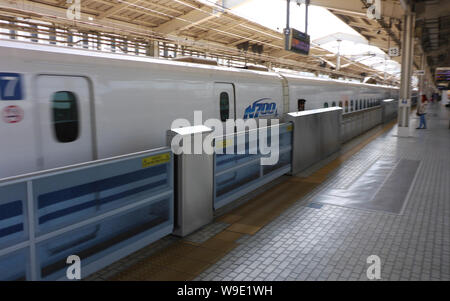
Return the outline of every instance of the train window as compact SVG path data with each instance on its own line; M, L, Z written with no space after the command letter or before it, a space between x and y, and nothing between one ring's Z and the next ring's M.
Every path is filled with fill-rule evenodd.
M224 92L223 91L220 95L220 117L222 122L226 122L229 118L230 114L229 101L229 97L228 93Z
M336 102L332 102L332 107L336 107Z
M328 102L325 102L324 104L324 108L328 108L329 106Z
M348 101L345 101L345 112L349 112L349 105Z
M359 110L359 103L357 99L355 102L355 109L356 111Z
M339 107L343 108L343 104L341 100L339 103Z
M305 111L305 106L306 100L304 99L298 99L298 109L299 113L301 111Z
M354 102L355 101L351 100L351 110L353 113L354 109Z
M79 119L77 99L75 94L71 92L67 91L60 91L53 94L52 104L53 114L53 122L55 133L56 139L61 143L69 143L74 141L78 139L79 133Z
M367 100L365 98L364 103L364 108L367 108Z

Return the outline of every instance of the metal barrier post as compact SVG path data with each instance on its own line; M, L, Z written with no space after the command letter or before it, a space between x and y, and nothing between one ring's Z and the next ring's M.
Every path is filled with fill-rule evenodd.
M212 134L212 129L204 126L195 126L169 130L167 136L167 140L169 145L175 153L175 181L176 185L175 190L175 227L174 234L183 237L188 235L205 225L210 224L213 220L213 176L214 154L206 154L203 148L203 143L207 135ZM202 142L201 152L195 150L195 144ZM186 146L185 150L181 149Z
M292 113L287 114L286 121L292 122L294 126L293 144L292 174L297 174L335 152L340 150L342 115L342 108L336 107Z

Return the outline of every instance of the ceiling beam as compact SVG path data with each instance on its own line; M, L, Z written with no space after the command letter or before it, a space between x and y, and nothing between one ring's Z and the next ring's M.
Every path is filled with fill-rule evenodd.
M112 8L98 15L97 19L101 19L106 18L114 14L119 12L124 9L125 9L134 4L138 4L137 3L142 0L133 0L129 2L124 2L117 4L113 3L109 3L109 5L112 5Z
M188 26L194 26L191 24L199 24L207 21L213 18L219 17L221 13L215 13L213 7L207 6L206 5L199 8L191 11L183 15L166 22L155 28L155 31L165 34L173 33L182 29Z

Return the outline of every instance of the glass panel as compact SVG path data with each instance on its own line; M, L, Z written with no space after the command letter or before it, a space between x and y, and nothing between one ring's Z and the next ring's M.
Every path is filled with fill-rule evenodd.
M170 197L144 205L122 214L116 215L108 219L99 222L61 235L38 244L37 249L37 253L40 263L40 269L41 277L45 280L55 280L65 275L68 266L66 262L67 257L71 255L75 255L80 257L82 264L81 273L83 278L83 266L93 263L98 260L123 248L128 246L137 241L150 236L168 225L171 220L171 204L172 198ZM104 267L99 265L96 269Z
M299 99L298 102L298 111L301 112L299 111L303 111L305 110L305 106L306 100L304 99Z
M140 157L88 168L68 173L48 177L35 180L34 192L37 203L37 215L38 223L36 231L39 235L83 220L120 207L143 200L162 192L171 189L170 174L171 162L143 168L143 160L149 158L164 158L170 160L169 154L157 154L153 156Z
M1 187L0 188L0 194L2 197L0 200L0 249L4 247L8 247L25 240L28 238L26 217L27 215L27 208L26 204L27 200L27 190L26 183L20 183Z
M77 100L75 94L71 92L67 91L60 91L55 93L54 93L52 101L53 105L53 121L56 139L62 143L69 143L74 141L78 138L79 134L79 116L78 111Z
M220 117L222 122L226 122L229 118L230 114L229 103L229 97L228 93L224 92L223 91L220 95Z
M25 248L15 252L7 254L3 256L0 256L0 281L22 281L26 280L26 267L29 266L29 249Z

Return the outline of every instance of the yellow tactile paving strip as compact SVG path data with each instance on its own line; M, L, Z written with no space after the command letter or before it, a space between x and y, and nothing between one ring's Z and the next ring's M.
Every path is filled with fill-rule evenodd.
M255 197L246 203L217 219L218 221L231 224L228 228L203 243L199 244L181 240L132 266L108 280L131 281L188 281L193 279L232 250L238 245L237 240L244 235L253 235L277 217L292 205L326 180L330 173L372 141L389 130L395 125L395 121L385 125L379 131L326 165L308 177L304 178L294 177L288 177L280 184Z

